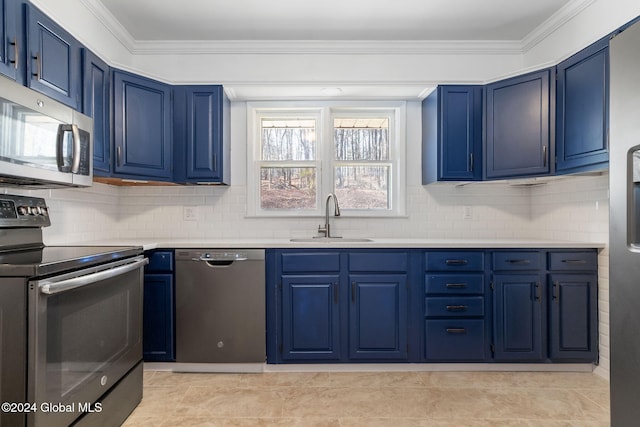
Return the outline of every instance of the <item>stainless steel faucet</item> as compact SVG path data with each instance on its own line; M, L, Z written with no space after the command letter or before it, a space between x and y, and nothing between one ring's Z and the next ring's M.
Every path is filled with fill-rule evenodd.
M318 233L323 234L325 238L331 238L330 226L329 215L329 203L332 198L334 202L334 216L340 216L340 211L337 197L334 193L330 193L327 197L326 201L325 212L325 224L323 228L320 224L318 227Z

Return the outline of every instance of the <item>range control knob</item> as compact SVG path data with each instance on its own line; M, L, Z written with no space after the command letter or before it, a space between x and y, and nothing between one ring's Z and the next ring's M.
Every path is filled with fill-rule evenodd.
M17 209L18 214L21 215L28 215L30 211L29 207L25 206L19 206Z

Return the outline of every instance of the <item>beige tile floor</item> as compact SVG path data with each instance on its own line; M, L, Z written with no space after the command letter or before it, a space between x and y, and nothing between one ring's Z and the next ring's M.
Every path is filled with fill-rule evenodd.
M157 372L146 371L143 400L123 426L224 426L375 427L433 426L437 427L486 426L567 426L594 427L609 426L609 386L607 381L591 373L523 372L399 372L317 373L204 374Z

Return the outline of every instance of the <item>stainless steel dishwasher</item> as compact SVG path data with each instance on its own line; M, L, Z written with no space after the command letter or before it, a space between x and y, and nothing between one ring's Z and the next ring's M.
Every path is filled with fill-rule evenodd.
M265 363L265 250L247 249L177 249L176 254L176 362L213 363Z

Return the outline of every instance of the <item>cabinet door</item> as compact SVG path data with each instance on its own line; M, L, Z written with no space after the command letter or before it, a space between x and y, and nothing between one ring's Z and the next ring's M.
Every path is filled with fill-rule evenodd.
M407 358L407 313L408 305L407 276L403 274L371 274L367 275L350 275L350 298L349 323L350 359L395 359L399 360Z
M172 172L172 136L171 87L165 84L121 71L115 71L113 75L114 95L114 127L115 171L117 175L125 177L131 176L143 179L147 178L170 180Z
M93 118L93 166L94 172L103 175L109 174L111 165L110 116L110 70L107 64L89 50L83 48L83 113Z
M487 178L543 175L551 172L550 154L552 149L553 136L550 132L551 115L550 110L551 99L549 70L541 71L498 82L486 86L486 148L485 157Z
M340 348L339 275L302 275L298 276L282 276L282 360L335 360L341 357Z
M80 54L80 44L66 31L33 6L27 5L27 30L28 52L27 71L29 87L49 96L75 109L80 111L80 94L81 90L80 69L81 65Z
M493 283L494 287L494 331L495 347L494 358L501 361L518 360L543 360L543 344L544 331L543 326L543 284L541 276L536 274L528 275L517 275L495 275Z
M20 7L22 3L18 0L0 0L0 35L2 38L0 42L0 73L14 80L18 80L19 72L21 65L20 49L24 41L21 32L22 13Z
M598 350L597 290L597 274L550 274L551 287L550 316L550 358L554 360L578 359L592 362L597 360Z
M174 290L172 274L144 274L144 281L143 337L143 356L145 361L175 361L174 317Z
M439 86L428 98L423 101L423 184L439 181L454 180L482 180L482 86Z
M556 109L557 161L556 168L559 173L575 172L607 167L608 157L608 88L609 80L608 41L607 37L557 65L557 100Z
M176 86L174 103L175 115L175 152L177 180L189 182L198 181L224 183L224 168L230 166L224 164L224 117L227 112L229 102L224 93L223 86Z

